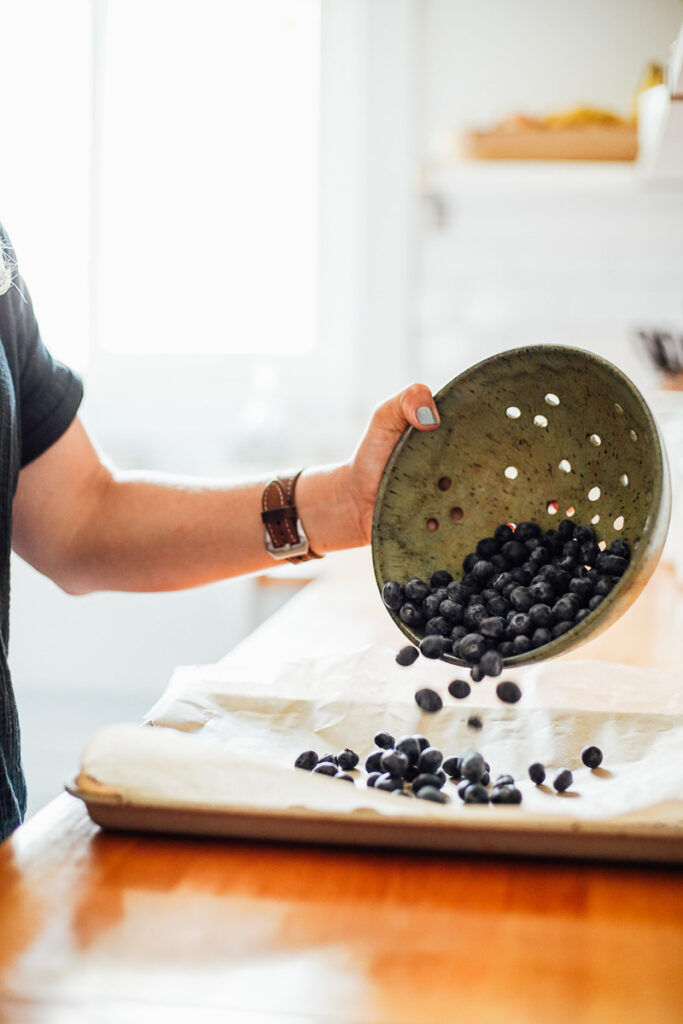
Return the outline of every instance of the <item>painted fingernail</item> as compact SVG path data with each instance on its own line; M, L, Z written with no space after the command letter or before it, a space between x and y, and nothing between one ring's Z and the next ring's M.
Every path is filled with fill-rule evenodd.
M434 425L438 423L437 417L436 416L431 408L427 406L422 406L417 409L417 420L422 425Z

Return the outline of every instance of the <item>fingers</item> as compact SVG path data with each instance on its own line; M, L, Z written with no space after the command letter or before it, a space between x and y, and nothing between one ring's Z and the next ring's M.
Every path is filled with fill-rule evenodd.
M414 383L380 405L375 411L373 418L373 425L380 429L395 432L403 432L407 423L423 431L435 430L439 424L439 415L430 390L427 386L419 383Z

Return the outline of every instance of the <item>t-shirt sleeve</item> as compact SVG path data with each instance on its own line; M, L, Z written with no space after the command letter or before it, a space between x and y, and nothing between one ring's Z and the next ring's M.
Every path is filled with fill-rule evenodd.
M2 304L3 339L14 381L19 435L21 448L20 465L25 466L49 448L67 429L75 417L83 397L82 380L64 364L53 358L43 343L29 293L19 273L15 269L11 288L0 300ZM15 265L14 253L4 231L0 226L0 237L6 257Z

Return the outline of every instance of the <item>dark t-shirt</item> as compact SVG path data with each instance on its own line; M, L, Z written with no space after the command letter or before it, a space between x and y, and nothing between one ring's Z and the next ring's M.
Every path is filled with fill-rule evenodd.
M76 415L83 393L81 380L63 365L53 359L43 345L28 292L20 276L15 270L12 287L0 299L0 841L22 822L26 805L26 787L21 765L19 724L7 657L9 634L10 555L12 526L12 502L16 490L19 470L41 454L63 434ZM14 256L5 233L0 224L0 241L13 262Z

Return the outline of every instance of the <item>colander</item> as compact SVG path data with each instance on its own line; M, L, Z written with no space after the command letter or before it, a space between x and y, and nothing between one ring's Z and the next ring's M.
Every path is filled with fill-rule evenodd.
M502 523L537 522L544 532L566 518L593 526L602 548L618 537L629 542L633 557L623 577L594 611L570 631L541 648L504 660L507 667L552 658L593 638L615 621L638 596L659 560L667 534L671 503L668 464L659 431L647 404L633 383L618 368L592 353L565 346L540 345L509 350L478 363L452 380L434 396L441 422L436 432L425 432L409 427L399 440L385 468L375 504L372 533L372 557L378 588L391 579L403 582L415 576L428 580L436 569L447 569L460 580L463 558ZM415 644L421 636L387 609L399 628ZM466 664L450 653L443 659L457 665Z

